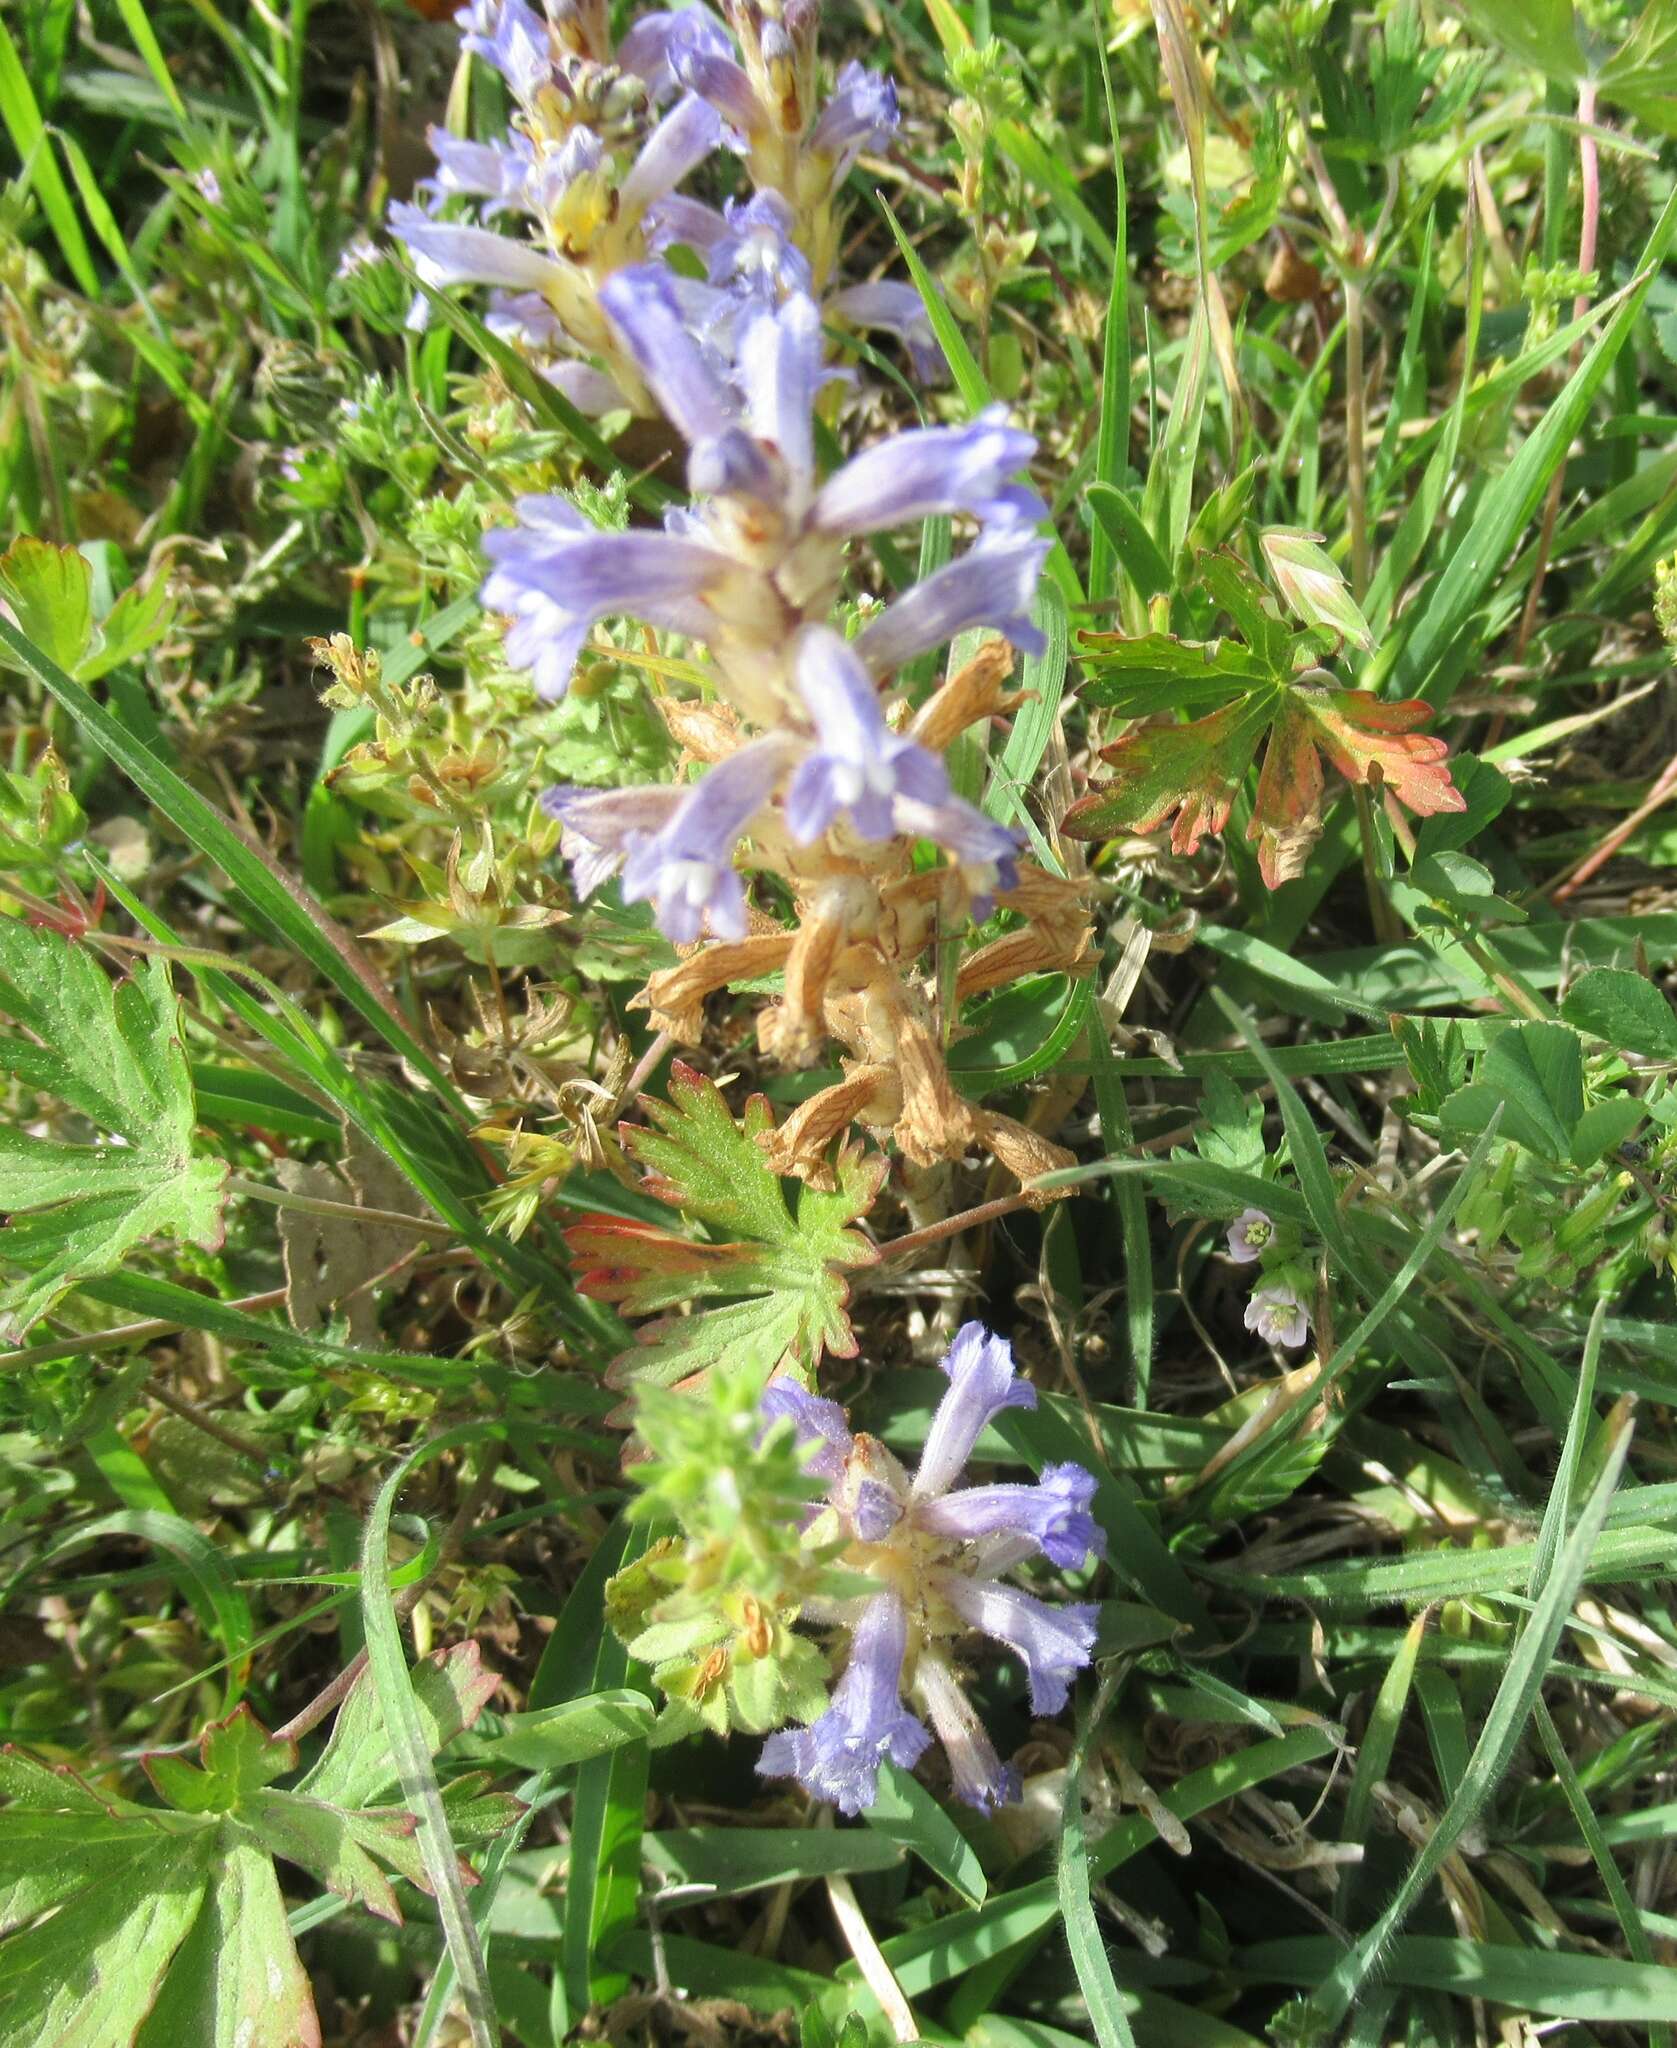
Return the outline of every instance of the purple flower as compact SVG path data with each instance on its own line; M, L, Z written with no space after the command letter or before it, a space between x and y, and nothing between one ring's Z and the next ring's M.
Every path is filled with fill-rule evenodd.
M731 46L723 29L700 5L676 10L662 10L642 15L630 27L617 46L616 61L619 67L641 78L655 101L665 98L678 87L676 75L670 64L672 43L684 51L703 50L720 59L731 58Z
M1097 1607L1086 1603L1055 1607L1013 1587L945 1571L938 1577L938 1589L968 1624L1012 1648L1024 1663L1033 1712L1054 1715L1065 1707L1071 1676L1090 1663L1096 1632Z
M880 711L877 684L843 640L828 629L811 626L800 639L796 663L797 687L819 736L819 747L800 762L787 795L786 816L794 838L804 845L818 839L841 814L861 839L879 842L896 830L891 800L899 793L934 807L951 797L944 763L924 747L889 730Z
M571 866L573 886L578 899L586 899L619 871L627 854L644 838L660 830L683 799L683 790L674 784L597 790L559 784L542 792L541 808L562 825L562 849Z
M1066 1569L1078 1569L1089 1555L1104 1555L1105 1536L1088 1511L1095 1493L1095 1476L1079 1465L1067 1463L1045 1466L1037 1485L1000 1484L959 1490L928 1502L918 1512L920 1527L963 1542L1006 1533L1029 1539L1052 1562Z
M963 799L952 796L936 804L923 804L901 793L893 804L896 829L937 843L953 855L976 917L988 917L997 895L1018 887L1019 837Z
M681 180L714 152L721 142L721 124L713 109L697 96L685 95L663 118L646 141L619 189L621 211L632 220L666 197Z
M997 1414L1008 1408L1034 1409L1037 1402L1035 1387L1017 1377L1010 1344L974 1320L961 1327L941 1365L951 1384L939 1404L925 1442L911 1492L917 1500L933 1499L946 1493L968 1461L980 1435Z
M707 925L718 937L741 938L748 927L743 885L733 863L738 840L771 797L791 758L792 743L777 735L746 746L712 768L681 795L681 801L658 831L638 840L629 848L622 872L622 891L625 902L651 901L660 931L676 945L694 943Z
M898 597L857 637L857 652L876 674L895 670L917 655L974 628L994 628L1025 653L1042 654L1047 642L1029 616L1041 570L1052 544L1027 527L1007 525L987 529L968 551Z
M802 1439L818 1447L807 1468L829 1482L828 1506L817 1534L824 1540L828 1518L854 1541L844 1563L881 1581L882 1594L827 1605L848 1616L854 1633L851 1659L828 1712L809 1728L772 1736L758 1768L767 1775L796 1775L816 1797L836 1800L846 1812L860 1811L876 1798L878 1762L887 1755L907 1769L926 1745L925 1729L899 1705L906 1659L912 1689L946 1750L957 1797L986 1813L1020 1795L1019 1774L1002 1765L945 1655L943 1643L974 1627L1010 1648L1024 1664L1033 1710L1051 1714L1064 1706L1071 1676L1090 1663L1097 1610L1089 1603L1057 1607L999 1582L1001 1572L1037 1553L1066 1568L1080 1568L1104 1552L1104 1535L1089 1512L1097 1483L1079 1465L1048 1465L1037 1484L952 1489L987 1424L1005 1408L1035 1406L1035 1390L1017 1376L1009 1344L972 1321L958 1333L943 1363L949 1379L912 1480L878 1440L851 1434L839 1409L787 1380L773 1381L762 1401L766 1417L789 1417ZM909 1625L913 1624L914 1655L907 1658Z
M1229 1255L1237 1264L1250 1264L1256 1262L1265 1248L1274 1240L1274 1224L1266 1213L1255 1207L1247 1207L1230 1225L1227 1234Z
M805 1462L805 1471L835 1484L842 1478L854 1443L841 1407L835 1402L811 1394L789 1377L776 1377L764 1390L759 1406L767 1421L789 1419L801 1444L818 1448Z
M499 72L520 102L527 107L553 78L553 53L547 26L523 0L476 0L454 17L461 30L464 50L483 59Z
M827 1711L808 1729L784 1731L768 1739L756 1769L765 1776L795 1776L816 1796L836 1803L843 1814L855 1816L875 1801L879 1764L888 1759L906 1770L913 1767L930 1743L930 1732L901 1704L900 1685L907 1640L907 1618L900 1598L884 1592L867 1603L853 1628L849 1661Z
M486 609L511 614L516 621L505 642L510 661L533 672L539 693L548 699L564 696L580 649L596 621L628 611L676 632L703 634L708 617L700 600L727 569L726 559L710 549L675 535L643 532L611 533L596 528L564 498L533 497L519 500L520 526L487 534L483 547L493 566L480 591Z
M478 142L456 136L433 124L427 130L427 140L439 166L435 176L422 182L425 191L439 195L478 197L491 202L490 213L503 208L528 209L530 185L535 168L534 153L526 137L515 135L506 142Z
M900 121L896 89L890 77L870 71L853 60L840 71L832 94L807 141L811 153L832 163L831 182L836 189L863 151L878 149L892 138Z
M670 72L682 86L706 99L732 128L748 138L765 130L769 119L753 88L750 77L717 36L714 24L694 8L678 13L666 36L664 54Z
M971 513L986 522L996 516L997 501L1036 450L1032 436L1007 424L1006 407L993 404L964 426L909 429L878 443L852 459L820 491L813 510L813 523L825 532L848 535L876 531L937 514ZM1002 502L1002 515L1010 521L1016 517L1016 504L1010 496Z
M728 382L728 365L696 337L683 314L671 273L659 264L633 266L615 274L601 289L599 298L660 406L691 447L719 435L737 423L738 408Z
M389 210L390 229L407 248L421 281L437 289L456 284L494 284L518 291L531 290L549 296L566 288L567 276L560 264L523 243L484 227L434 221L422 208L408 202L396 202Z
M916 1667L914 1688L949 1762L955 1796L986 1816L1022 1798L1022 1783L1017 1769L1003 1765L978 1716L946 1660L934 1651L923 1651Z
M777 192L765 191L745 201L727 201L718 231L704 246L711 283L773 305L790 293L811 294L814 285L808 259L792 240L795 224L791 207Z
M972 626L993 625L1029 651L1045 644L1028 616L1048 544L1024 523L1042 510L1033 493L1010 482L1035 445L993 409L965 427L915 430L864 452L816 491L813 415L825 381L820 310L806 292L792 290L777 304L747 303L651 263L619 270L601 287L598 300L638 373L688 444L693 510L668 520L666 535L602 535L559 499L525 500L520 530L491 536L484 603L518 617L511 658L535 669L543 694L562 694L577 652L595 620L625 614L708 643L732 705L760 727L801 718L788 656L804 627L825 622L844 573L845 538L947 510L977 515L985 525L975 548L890 604L856 641L856 654L877 676ZM893 751L895 800L919 804L924 832L950 846L973 872L974 894L989 895L1017 852L1014 840L967 807L950 808L914 756ZM429 234L476 235L495 249L514 247L486 231L432 227ZM860 765L855 734L822 750ZM817 815L825 802L813 771L802 788ZM576 290L570 269L546 266ZM875 805L862 831L881 828ZM578 396L604 404L608 388Z
M1267 1342L1294 1349L1306 1342L1310 1324L1310 1314L1305 1302L1293 1287L1284 1282L1257 1289L1248 1302L1244 1317L1245 1327Z
M928 383L941 381L946 373L946 362L920 293L913 285L889 279L850 286L835 293L826 302L825 311L860 328L886 331L896 336L907 349L916 375Z

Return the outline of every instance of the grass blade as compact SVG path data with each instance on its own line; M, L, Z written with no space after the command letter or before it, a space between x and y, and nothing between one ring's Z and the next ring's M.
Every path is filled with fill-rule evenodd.
M1386 1909L1306 2002L1300 2016L1314 2038L1326 2041L1340 2024L1370 1973L1443 1863L1486 1804L1503 1775L1531 1715L1551 1657L1585 1579L1629 1450L1632 1432L1631 1402L1618 1405L1608 1424L1608 1451L1602 1470L1513 1651L1461 1783ZM1581 1430L1584 1411L1579 1410L1569 1437Z
M406 1806L416 1816L418 1842L435 1898L448 1954L458 1982L474 2048L499 2048L495 2005L422 1721L414 1698L392 1597L388 1544L393 1507L402 1487L418 1465L447 1450L484 1439L486 1425L472 1423L436 1436L402 1461L379 1490L366 1526L362 1554L362 1616L370 1672L386 1722Z

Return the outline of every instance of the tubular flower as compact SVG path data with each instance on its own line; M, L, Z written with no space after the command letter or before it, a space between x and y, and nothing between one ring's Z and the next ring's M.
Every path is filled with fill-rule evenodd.
M488 535L483 603L509 617L508 656L530 667L543 696L563 695L579 651L597 621L629 615L709 647L719 688L736 716L733 741L667 819L656 792L550 792L581 894L621 869L626 899L649 901L673 942L744 935L747 913L734 852L815 885L835 858L852 872L864 846L890 847L907 883L914 841L929 841L951 855L952 917L986 907L1019 881L1017 837L953 793L940 751L889 722L880 679L886 670L971 627L1002 623L1027 648L1042 644L1025 614L1047 546L1033 529L1041 501L1014 480L1035 446L994 407L964 426L912 429L866 450L821 482L814 461L814 405L825 375L819 310L804 292L747 307L726 339L694 331L674 279L649 265L613 277L600 295L639 377L688 443L693 507L670 516L664 532L601 532L562 496L521 500L519 526ZM970 516L981 528L973 552L897 599L851 644L827 626L851 539L940 513Z
M419 202L392 205L389 224L428 287L482 283L496 288L491 319L537 353L551 355L548 374L590 412L625 405L645 413L651 405L599 308L598 289L611 274L647 255L646 216L721 145L723 121L702 96L678 90L666 54L676 16L646 16L614 53L600 0L561 0L541 16L523 0L477 0L457 16L463 49L500 72L516 104L513 128L502 141L472 142L433 127L428 133L438 170L419 187ZM728 47L721 27L693 10L689 36L708 32L720 49ZM478 221L439 219L440 209L456 200L478 209ZM428 309L421 300L413 318L422 325Z
M950 1380L912 1477L877 1440L851 1434L836 1406L783 1379L771 1382L762 1405L767 1422L787 1420L811 1450L805 1469L828 1483L828 1501L809 1528L811 1541L843 1541L842 1566L876 1581L878 1590L837 1601L811 1600L804 1613L849 1631L848 1659L827 1710L809 1726L772 1735L757 1766L763 1776L794 1776L814 1795L853 1815L875 1801L881 1762L912 1768L936 1734L948 1758L957 1797L986 1813L1020 1796L1019 1774L1002 1764L962 1687L950 1651L973 1629L1009 1648L1023 1666L1033 1711L1048 1715L1064 1708L1072 1677L1092 1660L1097 1609L1091 1604L1053 1605L1003 1581L1005 1573L1037 1554L1065 1569L1083 1568L1104 1552L1104 1535L1090 1512L1097 1481L1076 1464L1048 1465L1035 1485L955 1486L985 1427L1008 1407L1034 1408L1035 1389L1018 1377L1007 1342L971 1321L958 1333L942 1365Z
M839 590L847 541L939 514L972 516L981 526L979 546L888 606L857 645L876 676L967 630L993 625L1028 651L1041 651L1041 638L1025 617L1049 544L1033 530L1042 502L1013 481L1035 446L993 406L964 426L910 429L874 445L818 484L814 456L814 407L825 380L819 309L803 292L747 312L735 326L731 356L691 327L676 282L661 266L648 264L615 275L599 295L635 372L689 445L688 480L697 508L674 515L663 534L601 535L561 498L521 499L519 526L487 537L493 570L482 591L486 606L530 621L524 644L549 650L538 674L544 695L562 695L577 650L595 621L632 615L707 643L729 701L756 724L774 724L801 708L784 652L805 624L826 621Z

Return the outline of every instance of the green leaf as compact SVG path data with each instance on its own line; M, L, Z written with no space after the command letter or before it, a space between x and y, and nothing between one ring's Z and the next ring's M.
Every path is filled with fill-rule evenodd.
M1603 1040L1616 1051L1662 1060L1677 1060L1677 1014L1661 991L1644 976L1627 969L1596 968L1575 980L1561 1003L1561 1015L1572 1027Z
M971 1845L939 1803L913 1776L888 1762L880 1770L876 1799L864 1812L868 1826L913 1852L944 1882L976 1908L986 1902L987 1886L981 1863Z
M1117 562L1143 601L1171 591L1172 579L1169 566L1130 495L1115 483L1096 481L1089 486L1084 496L1091 516ZM1107 636L1085 635L1091 642Z
M1421 816L1464 807L1451 780L1443 741L1415 730L1431 715L1421 702L1388 703L1367 692L1333 687L1320 669L1292 679L1277 671L1276 627L1263 610L1262 596L1232 557L1208 557L1201 571L1225 608L1233 608L1252 648L1230 657L1218 641L1199 649L1221 695L1233 684L1240 692L1218 709L1184 724L1140 726L1100 752L1117 776L1072 803L1060 823L1068 837L1095 839L1155 831L1172 820L1172 850L1190 856L1208 833L1222 833L1259 744L1267 741L1246 837L1257 844L1260 873L1271 889L1298 875L1322 828L1323 756L1349 783L1383 790ZM1141 687L1121 696L1120 708L1132 714L1183 697L1159 691L1165 648L1183 646L1152 635L1149 651L1161 667L1142 671ZM1258 680L1237 683L1230 659L1257 667Z
M1490 871L1482 863L1459 851L1446 849L1415 858L1409 878L1414 887L1472 924L1525 923L1528 914L1517 905L1497 894ZM1426 922L1430 914L1417 916L1417 922Z
M480 1751L489 1757L531 1770L556 1771L601 1755L624 1743L647 1735L656 1716L656 1706L644 1694L619 1687L504 1719L499 1733L480 1744Z
M10 607L21 630L64 667L73 671L83 659L93 635L91 566L78 550L24 535L13 541L0 558L0 596ZM20 664L0 650L0 663L15 670Z
M594 1217L565 1231L583 1293L641 1316L698 1301L726 1301L730 1306L654 1323L641 1333L641 1347L615 1362L610 1383L667 1383L725 1363L740 1370L768 1372L789 1354L811 1372L824 1353L853 1357L857 1345L847 1311L848 1271L874 1263L875 1249L850 1226L867 1213L885 1173L884 1159L848 1145L839 1155L830 1192L796 1183L795 1208L761 1147L775 1132L774 1114L763 1096L752 1097L737 1123L714 1083L679 1061L672 1066L668 1104L642 1099L655 1129L624 1125L624 1148L647 1169L646 1191L729 1239L707 1243L641 1224Z
M61 935L8 919L0 922L0 1011L32 1036L0 1035L0 1066L37 1094L54 1097L95 1127L98 1143L29 1135L15 1125L0 1127L0 1208L12 1216L0 1239L0 1258L26 1271L0 1291L0 1332L14 1342L78 1281L112 1272L135 1245L156 1234L186 1239L213 1251L221 1245L226 1164L193 1155L195 1105L168 968L161 960L138 960L128 978L114 983L92 952Z
M1498 1107L1503 1107L1502 1133L1556 1163L1571 1159L1573 1134L1584 1112L1582 1044L1576 1031L1561 1023L1531 1022L1510 1026L1497 1034L1479 1063L1476 1079L1447 1098L1440 1116L1446 1132L1457 1141L1476 1139Z
M164 1807L148 1807L96 1791L69 1770L51 1768L15 1749L0 1752L0 1932L0 2041L105 2048L319 2048L321 2034L306 1976L297 1957L273 1863L276 1856L307 1869L330 1889L399 1922L395 1893L379 1864L422 1886L426 1880L409 1811L337 1804L322 1791L357 1796L388 1782L393 1770L369 1679L364 1674L346 1700L320 1765L291 1790L276 1784L296 1767L296 1743L272 1737L245 1707L200 1731L198 1761L161 1753L141 1760ZM429 1739L448 1740L474 1717L496 1681L483 1673L473 1644L428 1659L415 1677L430 1693ZM474 1835L506 1825L515 1805L477 1800L459 1804Z

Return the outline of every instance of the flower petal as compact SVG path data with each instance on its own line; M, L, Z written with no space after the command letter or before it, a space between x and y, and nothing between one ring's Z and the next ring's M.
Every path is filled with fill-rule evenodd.
M1036 451L1033 436L1008 424L1007 408L997 403L963 426L912 429L888 437L854 457L824 485L815 502L813 522L825 532L847 535L875 532L936 514L970 513L982 518ZM1010 520L1016 515L1010 499L1003 506Z
M930 1426L911 1491L915 1501L928 1501L947 1492L965 1466L982 1431L999 1411L1010 1407L1035 1408L1037 1397L1034 1387L1017 1377L1010 1344L975 1321L968 1321L957 1334L941 1365L951 1381Z
M623 870L622 892L625 902L651 901L660 930L676 945L694 943L707 924L718 937L743 938L747 924L743 886L733 866L737 843L774 791L790 760L792 743L779 734L752 743L715 766L685 793L682 803L660 831L638 842L630 851Z
M762 1394L760 1408L766 1421L789 1418L801 1443L821 1446L805 1463L806 1471L834 1485L842 1479L853 1441L840 1404L811 1394L790 1377L772 1378Z
M901 1705L900 1688L908 1625L902 1603L894 1594L882 1594L868 1604L855 1624L848 1667L833 1692L831 1707L808 1729L784 1731L768 1739L756 1769L764 1776L796 1776L815 1797L834 1802L845 1815L857 1815L877 1799L879 1764L888 1759L910 1770L930 1744L930 1731Z
M1041 654L1047 646L1043 635L1028 617L1051 542L1021 524L987 529L971 549L898 597L859 635L855 645L860 656L877 675L895 670L919 653L942 644L967 631L985 627L996 630L1025 653Z
M644 264L620 270L601 287L598 300L616 326L648 387L690 446L708 439L737 424L737 414L722 360L702 346L685 319L670 275L661 264Z
M946 1661L935 1652L923 1651L916 1666L914 1689L948 1758L956 1797L983 1814L992 1815L1000 1806L1017 1802L1022 1796L1022 1784L1018 1770L1002 1764L968 1697Z
M959 1490L922 1503L915 1514L918 1525L932 1534L965 1542L1009 1532L1028 1538L1055 1564L1065 1569L1079 1569L1088 1559L1105 1554L1105 1535L1089 1512L1097 1483L1093 1474L1075 1463L1045 1465L1037 1485L999 1484Z
M1056 1714L1066 1705L1071 1677L1091 1662L1098 1611L1093 1603L1053 1606L1017 1589L990 1581L975 1581L952 1570L938 1574L938 1589L957 1613L972 1626L1013 1649L1025 1665L1032 1709L1039 1714Z

